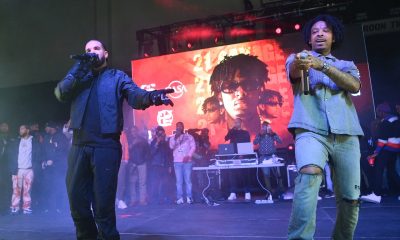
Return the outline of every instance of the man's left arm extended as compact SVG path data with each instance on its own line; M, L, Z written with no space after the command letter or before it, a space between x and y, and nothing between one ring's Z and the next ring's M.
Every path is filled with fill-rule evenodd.
M141 109L143 110L153 105L168 105L173 106L173 102L166 95L175 91L172 89L163 89L151 91L147 91L140 88L126 75L124 75L121 85L121 89L124 95L127 100L129 105L135 109Z

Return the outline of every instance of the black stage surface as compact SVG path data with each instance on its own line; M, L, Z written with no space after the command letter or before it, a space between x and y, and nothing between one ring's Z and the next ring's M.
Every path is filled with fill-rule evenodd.
M186 239L195 240L262 239L285 239L292 201L276 201L272 204L257 204L238 200L233 203L223 202L218 206L209 206L202 203L178 205L171 204L151 206L134 207L118 212L118 228L121 234L121 239L158 240ZM0 215L0 240L48 240L69 240L74 239L74 229L72 221L68 213L43 213L35 212L31 215ZM355 239L400 239L400 201L394 198L386 197L381 204L362 203L360 212L360 216ZM318 202L316 239L329 239L335 217L335 208L334 199L324 199Z

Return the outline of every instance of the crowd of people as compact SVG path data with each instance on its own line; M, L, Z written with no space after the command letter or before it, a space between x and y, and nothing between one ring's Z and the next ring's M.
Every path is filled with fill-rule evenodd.
M120 137L120 143L122 148L121 161L119 169L116 202L117 208L124 209L130 206L170 203L174 202L178 204L202 201L201 192L206 184L204 172L192 173L193 166L207 166L211 164L210 160L215 152L211 147L208 129L193 129L185 130L183 122L177 122L174 134L168 136L163 127L159 126L152 129L150 139L146 130L133 126L129 128L125 128ZM69 127L70 121L64 124L52 122L46 123L43 132L37 123L20 125L19 135L10 133L8 124L4 122L0 124L1 140L1 162L2 166L1 183L4 188L9 190L7 194L3 194L1 204L3 210L10 208L13 215L21 212L27 214L31 213L33 208L39 211L46 211L59 212L67 210L67 198L65 188L65 182L68 152L71 148L72 140L72 133ZM259 146L260 157L267 158L276 152L276 142L280 141L279 137L272 131L268 122L263 122L260 132L254 140L254 144ZM231 194L228 200L234 200L238 191L238 185L246 187L246 201L251 199L249 188L251 184L252 172L231 171L227 177ZM227 134L225 139L231 143L250 142L249 133L241 128L242 119L237 118L234 126ZM265 181L267 188L271 189L270 171L265 171ZM279 176L279 189L282 194L283 188L280 176L274 172L274 176ZM240 138L239 134L244 134L248 137ZM176 185L175 192L172 185ZM192 189L192 181L195 189Z
M67 210L67 200L65 186L65 171L67 164L67 152L70 146L70 142L67 137L63 134L62 129L53 122L46 123L43 132L39 131L38 124L20 124L18 135L10 132L8 124L5 122L0 123L1 141L1 153L0 157L1 169L1 185L4 191L1 197L1 210L5 211L10 208L11 214L16 214L21 211L25 214L32 214L32 208L46 212L60 212Z
M386 102L377 105L376 114L377 118L371 123L369 137L365 139L367 143L366 149L368 149L361 160L361 165L364 177L365 195L361 196L361 200L374 203L380 203L383 196L397 195L400 201L400 118L400 104L396 104L395 110Z

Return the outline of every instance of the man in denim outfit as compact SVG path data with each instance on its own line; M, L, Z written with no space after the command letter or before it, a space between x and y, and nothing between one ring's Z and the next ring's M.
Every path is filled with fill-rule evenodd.
M359 136L364 135L359 123L356 111L351 99L351 94L359 91L361 86L358 70L353 62L340 60L331 55L331 50L339 45L343 38L343 25L334 17L327 15L320 15L308 22L304 28L305 42L311 47L311 51L306 51L288 56L286 64L287 75L292 84L294 96L294 110L288 127L295 137L295 153L299 174L296 181L292 210L288 231L288 239L312 239L315 232L317 199L318 193L322 179L323 170L328 161L331 166L335 190L337 210L336 223L332 235L333 239L341 240L352 239L358 219L360 188L360 157ZM301 82L302 71L308 71L310 86L310 93L306 94L302 91Z

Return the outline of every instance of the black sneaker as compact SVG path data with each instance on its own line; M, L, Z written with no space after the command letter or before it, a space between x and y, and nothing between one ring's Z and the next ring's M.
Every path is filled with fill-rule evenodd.
M324 196L324 198L334 198L335 196L335 195L332 191L328 190L327 190Z

